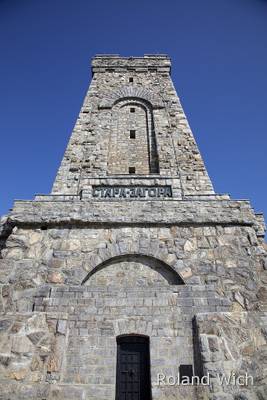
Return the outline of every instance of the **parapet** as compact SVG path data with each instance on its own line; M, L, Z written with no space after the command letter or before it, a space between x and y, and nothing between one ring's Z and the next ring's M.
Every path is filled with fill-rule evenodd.
M92 73L111 72L126 72L124 71L146 72L150 71L151 72L170 73L171 65L171 60L169 56L164 54L148 54L143 57L121 57L116 54L104 54L102 55L97 55L93 58L91 63L92 69Z

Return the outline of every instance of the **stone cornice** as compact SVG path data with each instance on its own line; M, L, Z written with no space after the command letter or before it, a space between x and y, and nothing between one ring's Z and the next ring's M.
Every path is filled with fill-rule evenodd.
M78 200L68 201L64 200L52 201L16 201L13 209L8 217L8 222L14 225L59 225L66 224L89 225L94 224L125 225L182 225L249 225L259 229L259 221L256 216L248 201L218 200L199 200L193 201L187 200L171 200L167 201L161 200L154 201L126 200L114 200L110 201L101 200L93 201Z

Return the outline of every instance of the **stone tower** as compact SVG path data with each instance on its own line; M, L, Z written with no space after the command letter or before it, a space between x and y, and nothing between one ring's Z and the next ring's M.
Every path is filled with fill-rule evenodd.
M1 228L0 291L0 399L33 400L166 400L170 399L197 400L262 400L267 398L266 381L266 267L266 248L263 240L265 227L262 215L255 214L248 201L230 199L228 195L220 195L215 193L170 77L170 59L164 55L125 58L114 55L95 56L92 62L92 80L58 172L50 195L37 195L33 201L16 201L9 215L2 219ZM246 385L219 383L224 373L227 378L232 371L237 378L250 377ZM181 380L186 383L192 375L200 379L210 373L209 386L181 385Z

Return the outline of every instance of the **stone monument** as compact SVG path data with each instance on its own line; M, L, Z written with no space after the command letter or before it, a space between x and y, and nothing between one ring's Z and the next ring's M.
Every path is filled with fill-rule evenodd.
M249 202L244 200L232 200L229 196L215 193L201 156L170 77L171 60L165 55L148 55L128 58L115 55L98 55L92 59L92 80L50 194L37 196L32 201L15 201L13 208L1 221L0 298L0 400L49 400L180 400L263 400L267 398L266 345L267 334L266 277L267 262L264 238L265 227L262 215L254 212Z

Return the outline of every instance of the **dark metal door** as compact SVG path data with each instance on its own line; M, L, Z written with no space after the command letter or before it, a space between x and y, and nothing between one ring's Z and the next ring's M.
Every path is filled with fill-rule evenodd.
M150 371L149 348L149 343L148 338L139 336L125 336L118 338L117 371L116 400L151 400L150 391Z

